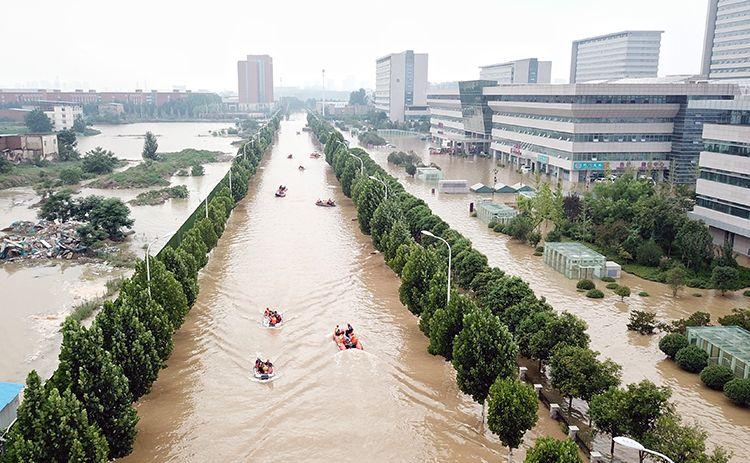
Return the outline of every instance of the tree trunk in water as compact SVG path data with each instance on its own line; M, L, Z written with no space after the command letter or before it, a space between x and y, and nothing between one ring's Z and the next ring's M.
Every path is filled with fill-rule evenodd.
M514 450L510 447L509 446L508 463L512 463L512 450Z
M538 367L540 373L541 375L542 367L542 360L540 359L539 358Z
M612 436L611 441L611 445L610 452L613 457L614 455L614 451L615 441L613 440L614 436Z
M573 397L571 396L569 399L569 413L573 414L572 413L572 401Z
M486 409L486 398L485 401L482 402L482 414L480 430L480 434L484 434L485 417Z

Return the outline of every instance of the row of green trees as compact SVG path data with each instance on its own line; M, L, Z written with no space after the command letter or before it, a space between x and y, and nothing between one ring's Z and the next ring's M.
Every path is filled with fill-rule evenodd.
M600 430L613 436L625 433L639 437L650 436L659 417L670 415L669 425L687 432L701 430L682 425L670 404L652 410L648 405L649 396L665 391L648 381L619 389L621 367L610 360L602 360L590 349L586 322L567 312L558 313L542 298L537 298L526 282L489 266L486 256L471 247L471 242L430 211L425 202L405 192L401 184L370 159L366 152L357 148L349 150L343 145L343 137L328 124L309 114L308 123L321 142L325 142L325 155L341 184L343 192L353 200L357 208L359 226L363 233L370 234L375 247L384 254L386 262L401 278L400 299L411 312L418 316L420 329L429 337L429 352L451 361L455 369L459 388L488 410L488 426L512 450L520 445L525 432L536 424L537 399L531 387L517 380L517 355L537 360L541 368L548 363L553 386L572 402L573 397L589 401L593 420ZM453 286L448 304L447 259L448 248L439 241L423 235L423 229L446 240L451 246ZM705 455L705 432L694 439L697 454ZM620 413L626 426L614 427L607 413ZM663 447L673 445L671 441L660 445L666 454L677 455L682 449ZM360 157L365 165L365 175L358 175L360 163L347 153ZM387 200L383 185L368 176L380 178L388 187ZM622 396L630 399L629 408L622 407ZM720 452L714 462L721 462L724 454ZM558 448L544 442L536 444Z
M208 204L208 218L203 217L203 205L185 222L193 225L183 234L180 242L171 242L154 258L150 258L150 283L147 278L145 261L138 262L133 275L124 282L118 298L106 304L88 329L73 319L67 319L62 328L63 338L58 368L49 380L43 382L34 370L28 376L23 402L18 409L18 419L9 434L2 462L71 461L103 462L130 454L136 435L137 412L132 403L149 391L173 349L172 335L181 325L198 295L197 273L208 262L208 252L217 244L233 206L247 193L249 178L253 175L266 147L271 143L280 121L277 115L258 135L259 140L242 156L238 155L232 165L232 190L229 189L228 176L220 182Z

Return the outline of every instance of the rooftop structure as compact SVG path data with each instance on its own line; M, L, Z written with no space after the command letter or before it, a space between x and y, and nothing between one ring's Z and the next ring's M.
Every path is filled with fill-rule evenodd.
M581 243L573 242L547 242L544 246L544 262L570 279L592 279L604 269L606 265L606 257L592 250Z
M488 224L494 222L504 224L508 223L512 218L518 215L518 211L512 207L502 204L495 203L490 200L483 200L478 203L476 209L478 218L483 222Z
M440 181L443 177L443 172L439 169L435 167L429 166L420 166L422 167L417 167L416 178L426 181Z
M20 394L24 387L22 384L6 382L0 382L0 435L16 420L16 411L20 403Z
M438 183L438 190L440 193L453 194L458 194L469 193L469 188L467 180L440 180Z
M750 378L750 332L738 326L700 326L700 327L687 327L687 336L690 344L696 345L707 352L711 363L723 365L731 369L737 378Z
M493 193L495 192L493 187L485 185L482 183L476 183L470 187L470 191L481 194Z

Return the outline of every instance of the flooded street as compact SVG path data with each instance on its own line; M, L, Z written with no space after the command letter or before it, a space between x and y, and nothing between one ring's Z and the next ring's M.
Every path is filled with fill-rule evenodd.
M39 260L32 263L9 263L0 266L0 291L5 322L0 325L0 339L5 340L0 358L0 381L24 381L28 372L35 368L45 378L56 368L60 340L59 326L75 305L103 294L107 281L129 273L128 269L113 269L103 264L97 264ZM230 143L238 138L210 136L209 131L230 127L232 123L149 123L97 126L103 133L89 137L79 137L78 148L82 155L97 146L113 151L118 158L137 161L141 159L144 133L149 129L157 135L160 152L177 151L190 147L232 153L237 150ZM189 191L189 198L169 200L160 206L130 206L135 233L127 239L130 250L140 256L144 251L145 244L157 237L166 237L152 245L152 252L156 253L228 170L230 162L205 164L205 175L198 177L172 177L171 185L186 185ZM18 220L36 221L38 209L30 208L40 200L31 187L0 190L0 229ZM110 190L82 188L78 195L96 195L119 198L128 201L144 190Z
M359 233L354 205L340 193L336 179L323 159L313 160L306 155L315 149L308 133L295 134L304 127L304 115L296 114L291 121L283 121L279 138L251 184L248 196L237 206L220 241L200 277L200 296L181 329L176 333L174 353L150 393L139 402L139 432L133 454L124 459L129 462L156 461L326 461L346 455L361 461L424 461L497 462L507 453L493 435L478 435L481 408L459 392L451 364L426 352L427 340L418 328L417 320L398 300L399 279L374 251L369 238ZM349 322L358 330L366 351L338 351L330 337L335 325ZM251 381L251 366L257 354L272 359L280 376L270 384ZM563 437L560 427L540 408L540 424L525 437L528 446L540 433ZM279 330L265 330L258 325L264 307L279 308L287 323ZM338 202L337 208L315 207L315 199L332 197ZM275 198L273 193L281 183L289 188L286 199ZM308 167L303 173L297 170L299 163Z
M407 177L402 168L387 164L386 157L392 149L383 148L368 150L373 158L390 173L400 179L409 192L426 201L434 212L472 241L475 248L488 256L489 263L526 280L538 296L544 296L559 311L566 310L583 318L588 324L592 348L623 366L623 384L648 379L673 389L673 402L688 423L697 422L709 432L708 442L721 445L735 453L734 461L750 461L750 451L742 444L750 433L750 411L733 405L723 394L703 386L698 376L681 370L658 349L659 335L645 336L626 330L630 309L655 311L659 319L670 320L685 317L698 310L709 312L713 323L736 307L747 307L748 299L739 292L722 298L716 291L686 288L675 299L666 285L647 281L625 273L619 282L630 287L633 294L623 302L610 291L605 290L605 299L593 300L576 291L576 280L570 280L544 264L542 257L532 256L533 249L492 231L478 219L469 217L469 204L489 195L431 193L435 185ZM495 164L491 159L458 158L442 155L429 157L427 144L416 139L393 141L400 150L415 150L427 163L433 162L441 166L446 179L466 179L469 185L479 182L493 185ZM522 176L507 169L499 169L498 181L511 184L524 179L524 183L534 185L533 176ZM637 296L642 291L649 293L649 297ZM495 202L505 201L496 195Z

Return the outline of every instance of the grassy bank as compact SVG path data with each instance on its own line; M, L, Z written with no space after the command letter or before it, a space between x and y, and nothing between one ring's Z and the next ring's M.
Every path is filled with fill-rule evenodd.
M112 173L89 184L92 188L112 189L143 188L158 186L168 186L170 177L180 170L189 168L195 165L222 161L225 155L221 152L192 149L186 149L176 153L160 153L158 161L144 162L131 167L121 172Z
M0 122L0 134L19 134L28 133L28 128L23 123L11 122Z
M0 189L29 186L48 180L54 183L60 179L60 172L66 169L80 169L83 173L82 162L78 161L54 162L42 167L31 164L24 164L14 165L10 171L6 173L0 173ZM84 172L81 177L82 180L95 178L96 174L89 174Z
M169 187L157 190L153 190L141 193L136 196L136 198L129 201L130 204L138 206L147 205L157 205L165 203L168 199L177 198L187 198L189 193L186 186L180 184L179 186Z
M106 288L104 294L96 298L84 301L73 308L69 318L78 322L81 322L89 317L102 306L105 301L108 300L117 293L118 293L125 279L122 277L109 280L104 284Z

